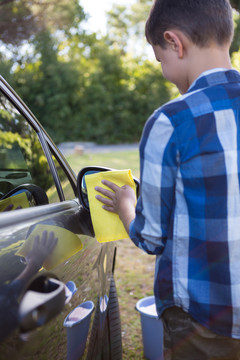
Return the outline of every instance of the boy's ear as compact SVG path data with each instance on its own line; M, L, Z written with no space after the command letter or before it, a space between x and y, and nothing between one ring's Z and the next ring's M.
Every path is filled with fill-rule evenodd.
M177 52L179 58L183 58L184 50L184 46L182 38L179 36L177 32L168 30L166 31L165 31L163 35L166 42L172 49L172 50Z

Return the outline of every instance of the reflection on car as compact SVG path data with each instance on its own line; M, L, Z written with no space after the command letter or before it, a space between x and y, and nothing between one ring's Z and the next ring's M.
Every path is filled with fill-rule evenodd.
M82 185L77 183L77 177L63 156L32 113L4 79L0 77L0 259L0 359L33 359L37 358L58 359L122 359L121 329L118 302L114 279L114 268L116 252L116 243L99 244L95 239L89 211L86 192ZM77 345L73 348L71 344L73 337L69 337L66 319L81 325L77 328ZM86 168L79 179L82 183L86 172L96 171L92 168ZM83 327L84 319L88 319L88 325ZM80 316L80 311L86 311L86 316ZM107 169L96 168L101 171Z

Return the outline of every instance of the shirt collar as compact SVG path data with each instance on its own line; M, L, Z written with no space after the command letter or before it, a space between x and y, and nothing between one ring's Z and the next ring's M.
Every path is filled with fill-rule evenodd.
M234 69L219 68L215 68L206 71L202 73L201 74L190 86L187 92L187 93L207 87L215 85L230 83L235 82L240 82L240 75L238 71Z

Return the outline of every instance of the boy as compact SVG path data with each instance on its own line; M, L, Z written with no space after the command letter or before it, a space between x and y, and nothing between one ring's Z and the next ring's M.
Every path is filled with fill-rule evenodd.
M133 242L147 253L156 255L154 291L158 314L164 321L164 349L165 359L203 360L210 359L240 359L240 178L240 74L231 68L229 49L233 35L232 10L228 0L156 0L153 6L146 24L146 36L153 48L157 60L161 63L164 76L177 86L182 96L164 105L155 111L146 123L140 143L140 168L141 192L135 211L133 194L127 186L120 188L113 183L103 182L110 189L96 188L101 194L108 196L107 199L97 195L106 210L118 213Z

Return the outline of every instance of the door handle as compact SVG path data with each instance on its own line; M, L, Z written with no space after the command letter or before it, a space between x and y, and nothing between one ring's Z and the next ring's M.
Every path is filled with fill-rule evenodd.
M33 330L38 327L43 325L51 319L60 313L64 307L65 301L65 285L57 279L51 274L44 273L44 274L37 276L33 282L32 282L23 296L20 303L18 316L19 320L20 331L24 333Z

